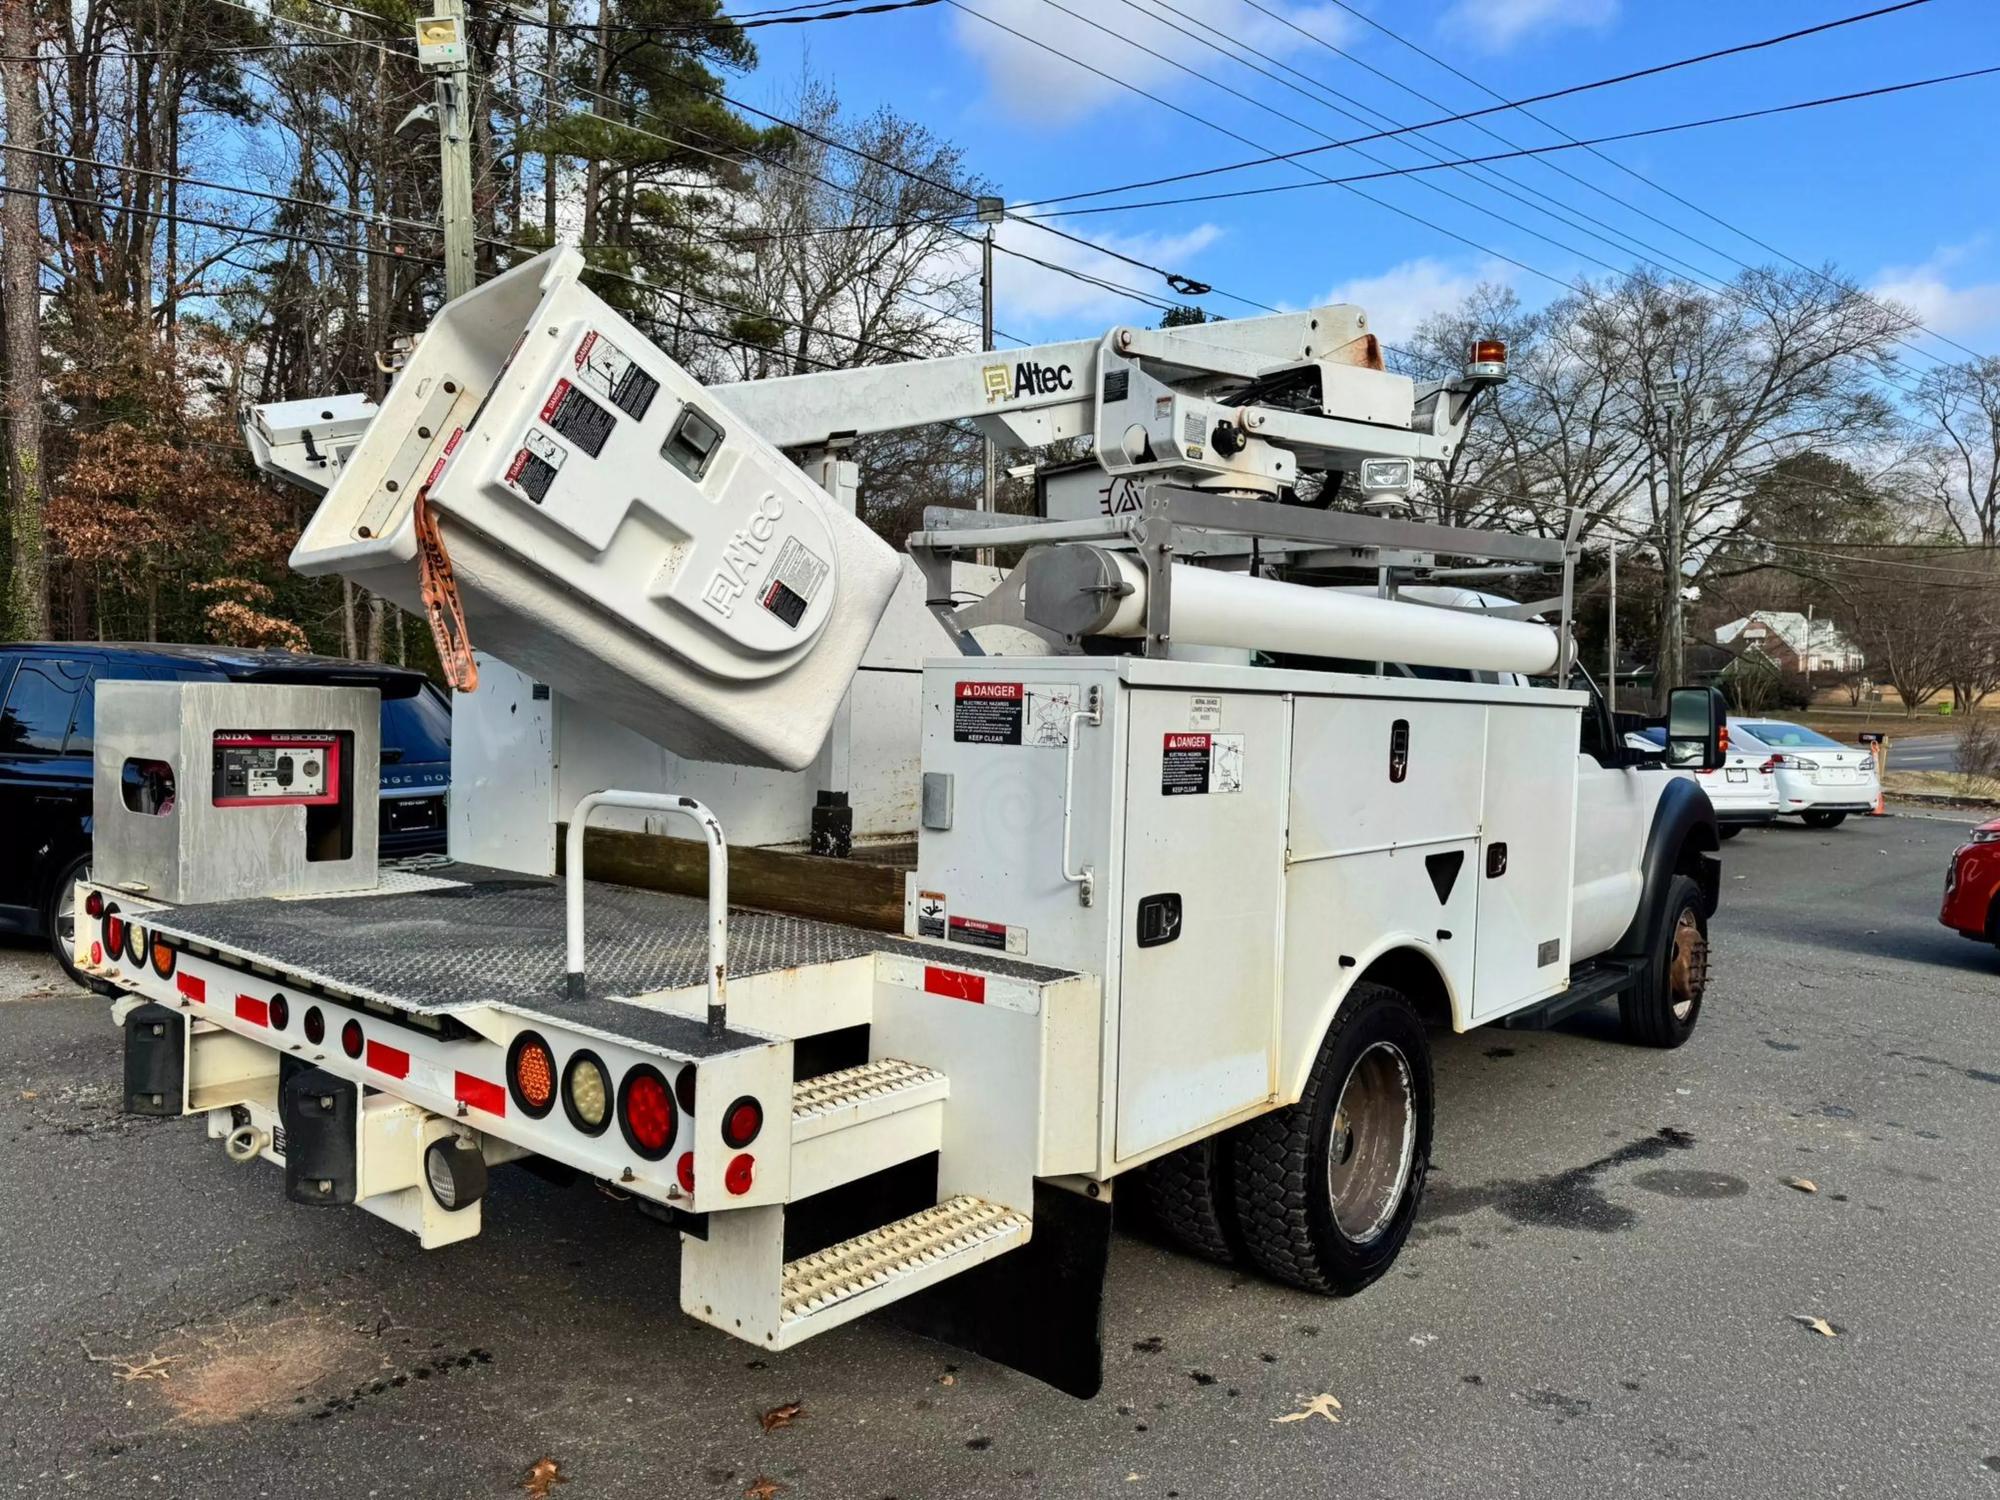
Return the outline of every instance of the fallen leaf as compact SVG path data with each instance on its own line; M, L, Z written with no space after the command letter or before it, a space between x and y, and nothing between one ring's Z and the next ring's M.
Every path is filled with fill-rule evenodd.
M743 1492L745 1500L769 1500L789 1487L762 1475L757 1475Z
M551 1457L545 1456L534 1462L520 1486L533 1500L547 1500L554 1486L568 1482L567 1477L561 1474L558 1463Z
M23 1101L33 1101L39 1097L38 1091L34 1090L22 1090L19 1094L19 1099Z
M946 1373L940 1377L938 1383L943 1386L954 1386L956 1383L956 1378L954 1374Z
M766 1432L789 1426L796 1419L806 1414L801 1403L794 1401L773 1408L763 1413L759 1419L762 1429Z
M1794 1314L1792 1320L1826 1337L1831 1338L1836 1336L1836 1329L1823 1318L1816 1316Z
M1310 1398L1301 1397L1299 1410L1272 1418L1273 1423L1288 1423L1305 1421L1314 1416L1323 1417L1327 1422L1337 1424L1340 1419L1334 1413L1342 1409L1340 1401L1330 1394L1324 1393Z
M1812 1180L1800 1177L1793 1177L1786 1179L1787 1185L1803 1193L1814 1194L1818 1193L1818 1186Z

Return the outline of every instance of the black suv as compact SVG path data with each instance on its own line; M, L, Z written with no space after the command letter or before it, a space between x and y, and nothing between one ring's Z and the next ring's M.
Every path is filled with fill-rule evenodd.
M89 869L92 821L94 689L103 680L223 681L378 687L382 694L379 852L384 859L445 851L451 720L447 699L420 673L391 666L279 652L182 645L86 643L15 643L0 646L0 932L47 937L57 959L81 983L72 965L74 885Z

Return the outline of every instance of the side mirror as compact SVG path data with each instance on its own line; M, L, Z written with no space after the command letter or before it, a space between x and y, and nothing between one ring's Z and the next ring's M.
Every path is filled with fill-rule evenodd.
M1728 750L1727 703L1720 691L1712 688L1681 687L1670 691L1667 712L1665 763L1673 769L1719 769L1725 764Z

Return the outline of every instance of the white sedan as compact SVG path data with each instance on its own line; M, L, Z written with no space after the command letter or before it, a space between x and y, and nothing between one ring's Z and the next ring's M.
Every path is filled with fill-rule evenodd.
M1740 747L1733 723L1725 766L1717 771L1703 769L1678 773L1692 776L1708 795L1715 812L1720 837L1728 839L1745 827L1771 825L1780 813L1780 797L1769 753ZM1655 727L1626 734L1627 747L1652 755L1664 755L1665 730Z
M1827 828L1839 825L1850 813L1871 813L1880 798L1880 785L1873 755L1866 747L1848 746L1804 726L1784 721L1731 718L1728 725L1732 751L1739 747L1753 755L1770 756L1779 798L1779 815L1800 817L1808 826Z

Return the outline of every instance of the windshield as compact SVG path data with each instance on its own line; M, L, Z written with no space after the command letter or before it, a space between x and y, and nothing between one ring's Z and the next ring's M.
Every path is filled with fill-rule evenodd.
M448 762L450 758L451 714L435 687L427 685L413 697L383 701L381 709L382 757L385 763Z
M1824 735L1799 725L1781 722L1750 722L1731 726L1742 730L1766 746L1783 749L1815 748L1840 750L1850 748Z

